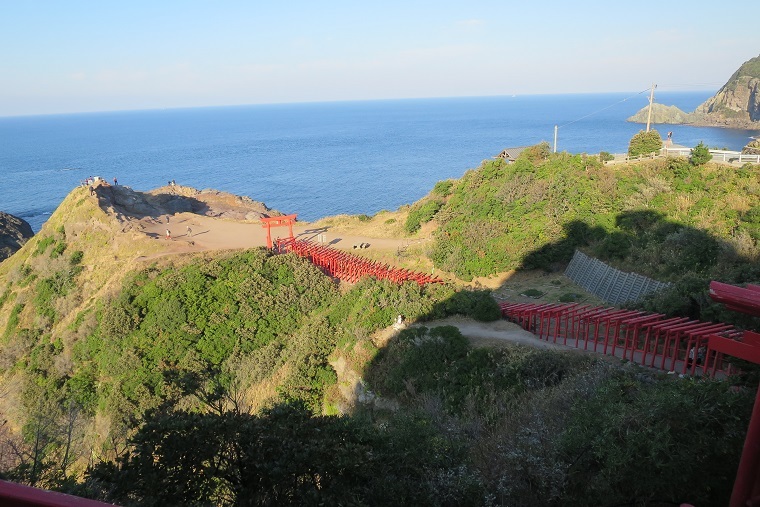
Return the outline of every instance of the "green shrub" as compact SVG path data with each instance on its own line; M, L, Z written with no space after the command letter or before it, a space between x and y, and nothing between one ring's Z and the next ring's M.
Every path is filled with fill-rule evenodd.
M443 198L451 194L451 190L454 184L453 180L443 180L437 182L433 188L431 192L432 194Z
M70 258L70 262L72 265L76 265L80 264L83 258L84 254L84 252L80 250L76 250L78 251L73 252Z
M629 142L628 155L634 157L642 155L648 155L655 152L659 152L662 147L662 140L659 132L655 130L651 130L647 132L643 130L633 136Z
M436 214L443 206L443 202L439 200L427 200L416 204L410 209L404 228L407 233L411 234L418 231L422 224L426 223L433 219Z
M65 243L61 241L57 243L55 247L51 252L51 258L56 258L63 254L63 253L67 247L66 243Z
M695 166L702 165L708 162L712 159L712 155L709 151L708 147L704 145L701 140L698 145L691 150L690 155L689 162Z
M615 157L611 153L604 151L599 152L599 157L602 162L612 161Z
M55 244L56 242L55 238L51 237L52 236L48 236L40 239L33 254L34 256L39 255L43 253L47 250L49 246Z

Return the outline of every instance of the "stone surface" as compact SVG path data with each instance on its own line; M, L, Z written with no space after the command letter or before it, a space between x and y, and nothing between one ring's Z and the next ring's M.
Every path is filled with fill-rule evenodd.
M34 235L32 228L25 220L0 211L0 261L9 257L23 246L26 241Z

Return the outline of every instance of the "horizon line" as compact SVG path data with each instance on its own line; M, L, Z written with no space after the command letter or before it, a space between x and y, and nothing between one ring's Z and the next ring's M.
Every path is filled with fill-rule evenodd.
M288 101L290 102L271 102L199 105L186 106L152 107L128 109L104 109L50 113L27 113L4 115L0 115L0 119L77 115L88 115L118 113L139 112L172 111L198 109L230 108L243 107L324 104L357 103L362 102L380 102L426 100L505 98L544 96L622 94L633 93L629 91L605 91L603 92L569 92L547 93L524 93L493 95L471 95L385 98L350 99ZM694 93L716 91L706 89L676 89L666 90L667 93L681 93L690 92Z

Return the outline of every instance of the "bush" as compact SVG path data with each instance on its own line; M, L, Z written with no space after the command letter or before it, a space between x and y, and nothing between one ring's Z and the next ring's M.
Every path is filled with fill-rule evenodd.
M443 180L436 183L432 191L432 194L442 197L446 197L450 195L453 184L453 180Z
M633 136L630 141L628 151L629 156L634 156L647 155L659 151L662 147L662 140L658 131L654 130L650 130L649 132L641 131Z
M614 156L610 153L605 151L601 151L599 154L599 157L602 162L605 162L614 160Z
M701 140L698 145L692 149L689 161L694 166L702 165L708 162L712 159L712 155L709 151L707 146L705 146Z
M443 202L439 200L428 200L423 202L415 204L410 211L405 224L404 228L407 233L411 234L419 230L422 224L429 222L443 206Z

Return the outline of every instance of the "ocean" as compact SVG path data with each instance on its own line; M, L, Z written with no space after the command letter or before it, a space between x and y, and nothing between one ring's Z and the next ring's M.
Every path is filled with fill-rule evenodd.
M624 121L647 104L648 94L606 94L548 95L283 104L16 117L0 118L0 210L25 218L36 232L71 190L89 176L99 176L143 192L166 184L169 180L201 189L210 188L248 196L284 213L297 213L300 220L311 221L326 216L344 213L370 215L382 210L392 210L421 198L440 180L457 177L507 148L554 141L554 125L559 125L557 150L575 153L626 152L629 139L644 126ZM758 131L664 125L656 127L663 137L672 130L674 143L692 147L701 141L711 147L740 150ZM690 111L711 96L712 92L659 92L655 101Z

